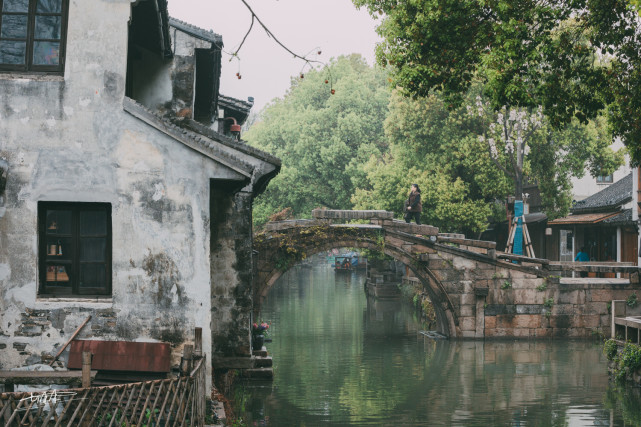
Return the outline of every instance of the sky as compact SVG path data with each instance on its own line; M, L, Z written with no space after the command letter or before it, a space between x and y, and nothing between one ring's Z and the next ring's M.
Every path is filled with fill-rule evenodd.
M379 21L373 19L365 9L357 10L350 0L246 0L260 20L265 24L278 40L297 55L304 56L311 52L310 59L326 62L341 55L360 53L371 66L374 62L375 45L380 39L374 30ZM243 100L254 96L254 112L258 112L274 98L282 98L289 87L292 76L298 76L305 64L302 60L294 58L268 36L256 21L250 33L238 54L239 60L229 61L230 55L223 53L220 94ZM251 14L241 0L169 0L169 12L171 16L207 30L211 30L223 36L224 52L234 52L251 26ZM237 71L241 76L240 80L236 75Z

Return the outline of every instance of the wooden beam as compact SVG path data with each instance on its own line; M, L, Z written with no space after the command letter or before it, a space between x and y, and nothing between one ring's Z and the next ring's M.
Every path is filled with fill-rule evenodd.
M53 364L58 358L75 337L76 337L84 326L91 320L92 316L90 315L89 315L82 324L78 327L74 333L59 351L54 358L49 364L51 367Z
M0 371L0 384L25 384L29 385L38 384L48 385L57 384L61 384L73 386L82 386L82 371ZM90 376L94 380L98 371L92 370Z
M535 263L545 265L547 265L551 262L547 259L533 258L525 256L498 252L496 256L497 258L523 262Z

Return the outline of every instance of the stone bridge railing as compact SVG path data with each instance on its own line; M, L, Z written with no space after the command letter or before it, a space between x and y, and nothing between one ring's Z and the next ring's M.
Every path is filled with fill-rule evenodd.
M434 226L410 224L394 220L391 211L337 211L313 210L312 219L281 221L267 224L263 233L255 237L255 248L258 252L254 290L255 313L259 310L261 301L271 286L282 273L306 256L337 247L367 248L380 251L404 263L415 275L432 301L436 312L439 332L454 337L478 338L496 336L517 337L590 336L596 329L608 335L610 329L607 302L616 299L625 299L639 288L639 275L637 266L621 264L555 263L544 259L530 258L497 252L495 242L465 239L463 235L441 233ZM568 277L579 271L622 273L628 277L594 279Z

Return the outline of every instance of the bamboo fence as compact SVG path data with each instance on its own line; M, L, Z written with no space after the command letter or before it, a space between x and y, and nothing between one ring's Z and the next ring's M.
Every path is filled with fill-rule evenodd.
M21 426L42 427L48 426L117 427L203 426L205 421L206 401L206 369L204 357L195 356L193 369L176 378L107 386L34 392L0 393L0 423L7 427Z

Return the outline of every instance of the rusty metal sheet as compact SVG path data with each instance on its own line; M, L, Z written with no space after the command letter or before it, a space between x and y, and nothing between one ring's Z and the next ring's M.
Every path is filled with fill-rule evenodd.
M70 369L82 369L82 353L87 350L93 354L92 365L93 370L135 371L142 372L168 372L170 368L170 344L164 343L86 340L74 340L71 344L68 365Z
M549 225L581 224L594 224L602 221L606 219L620 214L622 212L609 212L607 213L591 213L571 215L548 222Z

